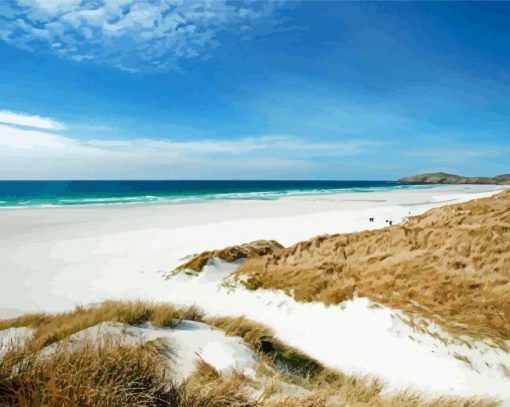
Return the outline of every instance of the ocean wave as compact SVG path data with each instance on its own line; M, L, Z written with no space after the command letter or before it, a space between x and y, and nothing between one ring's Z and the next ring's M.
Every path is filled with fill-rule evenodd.
M362 185L339 187L293 188L286 188L270 190L248 191L220 191L216 192L208 191L174 191L158 195L154 194L109 195L101 196L73 196L69 194L65 196L41 196L30 199L18 199L0 200L0 208L42 207L82 206L101 205L116 205L162 203L192 203L222 200L273 200L288 196L299 196L333 194L358 192L367 193L394 190L434 188L429 185L393 185L366 186Z
M59 199L58 202L62 204L79 204L94 203L103 202L107 203L112 202L121 202L138 201L155 200L159 200L163 197L141 195L143 196L116 197L118 196L108 197L81 198L63 199Z

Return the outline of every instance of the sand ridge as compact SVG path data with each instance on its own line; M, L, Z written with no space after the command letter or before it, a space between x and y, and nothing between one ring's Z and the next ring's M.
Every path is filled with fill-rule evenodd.
M340 303L355 296L366 297L390 307L431 317L451 331L503 340L510 339L510 190L492 197L434 209L422 215L410 218L403 224L377 230L346 234L319 236L272 254L251 258L237 270L236 276L244 281L248 288L282 289L299 301L321 301L328 304Z

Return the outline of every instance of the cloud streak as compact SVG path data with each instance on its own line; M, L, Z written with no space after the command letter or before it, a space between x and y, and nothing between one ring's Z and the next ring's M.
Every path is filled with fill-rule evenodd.
M221 45L221 35L229 33L246 37L260 29L276 28L281 24L275 14L282 4L281 0L268 0L232 2L225 0L206 1L182 0L117 0L113 1L61 0L14 0L0 6L0 39L12 45L34 52L45 51L66 59L77 61L91 61L104 65L111 65L127 71L164 71L178 67L180 61L195 58L208 58L212 50Z
M43 129L50 130L60 130L65 129L66 126L64 124L53 119L36 115L30 115L22 113L5 110L0 110L0 123L14 125Z
M344 157L355 156L372 148L377 144L367 140L349 140L329 142L313 141L286 135L277 135L241 138L236 140L199 140L185 141L150 139L111 140L101 139L79 139L38 129L28 129L12 124L0 124L0 173L2 179L78 179L109 178L129 179L144 178L158 179L187 178L287 178L298 177L316 165L311 157ZM39 117L25 115L22 117Z
M289 136L263 136L261 137L248 137L235 140L214 140L180 141L145 139L121 140L91 140L86 142L86 146L91 146L108 151L114 151L118 153L126 153L144 151L150 151L155 155L161 155L181 153L186 154L191 153L201 155L224 153L223 154L239 155L257 153L273 154L286 153L298 154L304 152L308 155L312 152L318 152L325 155L344 156L356 154L377 144L371 141L351 140L331 142L309 141Z

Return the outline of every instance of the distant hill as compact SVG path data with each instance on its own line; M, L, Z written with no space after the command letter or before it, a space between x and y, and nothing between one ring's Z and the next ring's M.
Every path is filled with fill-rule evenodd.
M425 184L489 184L510 185L510 174L506 174L493 177L467 177L441 172L437 172L435 173L426 173L402 178L396 181L399 183L406 184L422 183Z

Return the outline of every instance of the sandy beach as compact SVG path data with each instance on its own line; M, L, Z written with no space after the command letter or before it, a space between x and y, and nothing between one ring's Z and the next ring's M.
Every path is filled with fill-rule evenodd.
M287 246L320 234L350 232L387 226L386 219L401 223L408 215L416 215L438 206L488 196L502 189L496 186L458 185L363 193L352 192L332 194L291 196L273 200L230 200L180 204L112 205L40 208L0 209L0 263L3 274L8 275L0 287L0 317L7 317L27 311L56 311L109 298L139 298L160 300L166 288L161 275L176 267L183 258L195 253L258 239L274 239ZM369 217L375 217L373 224L368 221Z
M287 246L316 235L358 231L386 227L390 219L395 224L436 207L490 196L500 191L502 186L458 185L363 193L357 192L315 195L288 196L277 200L231 200L181 204L123 205L10 209L0 210L0 256L3 273L8 276L0 287L0 317L8 317L29 311L59 311L108 299L140 299L198 306L210 315L243 316L270 326L279 338L328 366L345 372L382 378L390 390L414 389L432 395L490 396L506 399L510 397L508 380L498 369L499 363L510 365L510 355L482 341L470 344L460 342L438 328L436 337L417 332L403 322L401 313L362 298L350 300L340 305L327 307L320 303L298 303L283 293L261 290L253 291L225 286L222 280L236 269L237 264L212 263L197 278L181 274L168 280L163 277L191 254L259 239L274 239ZM477 369L470 369L458 359L459 355L471 359Z

